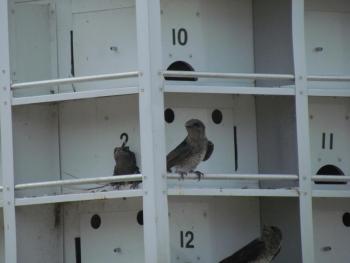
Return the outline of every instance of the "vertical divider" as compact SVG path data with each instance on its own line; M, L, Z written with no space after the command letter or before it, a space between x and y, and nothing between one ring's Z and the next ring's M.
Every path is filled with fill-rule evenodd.
M17 263L16 225L15 210L14 177L13 141L12 124L12 96L10 84L11 84L10 70L9 47L8 4L8 0L0 0L0 110L1 148L3 187L4 185L3 196L4 231L5 237L5 263Z
M139 77L139 101L140 123L141 153L141 159L143 179L144 242L145 254L145 263L170 263L169 226L166 175L164 120L164 81L161 73L162 69L160 2L159 0L136 0L136 18L137 30Z
M295 96L296 110L297 137L298 151L299 184L300 192L299 199L301 240L302 254L302 261L305 263L314 263L314 250L313 227L312 194L311 163L310 150L308 101L307 73L306 66L304 20L304 0L292 0L292 24L294 65L296 94Z

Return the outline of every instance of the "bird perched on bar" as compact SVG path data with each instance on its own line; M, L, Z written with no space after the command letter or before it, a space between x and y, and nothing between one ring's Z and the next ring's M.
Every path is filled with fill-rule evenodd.
M254 240L227 258L218 263L269 263L277 256L281 249L282 233L280 229L274 226L264 226L261 237Z
M183 180L185 175L192 172L197 174L199 181L203 173L199 171L194 171L200 162L208 160L213 152L214 148L214 144L207 139L205 132L205 126L202 121L196 119L192 119L185 122L185 127L188 133L185 139L174 149L167 155L167 171L170 172L174 168L175 172L180 174Z
M139 174L140 172L138 167L136 163L136 158L134 152L132 152L126 144L128 141L128 136L126 133L122 133L120 137L121 141L124 137L125 138L124 142L123 142L121 147L115 147L114 152L115 166L113 175L118 176L118 175L122 175ZM125 185L125 183L117 182L113 182L115 183L111 183L112 185L118 189L119 189L121 185ZM141 181L139 181L131 183L131 188L136 188L140 182Z

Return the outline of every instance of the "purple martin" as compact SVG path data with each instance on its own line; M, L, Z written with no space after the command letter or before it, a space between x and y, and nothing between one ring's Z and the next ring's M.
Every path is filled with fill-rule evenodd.
M125 136L125 140L123 143L121 147L115 147L114 152L115 166L113 175L117 176L118 175L122 175L139 174L140 172L138 167L136 163L136 158L134 152L132 152L126 144L128 141L128 136L126 133L122 133L120 137L121 139ZM117 187L115 188L118 188L125 183L115 182L111 184ZM137 186L140 182L134 182L131 186L132 188L136 188Z
M218 263L269 263L277 256L281 249L282 233L280 229L274 226L264 226L263 231L261 237L254 240L227 258Z
M201 161L205 161L209 159L214 149L214 144L207 139L205 132L205 126L200 120L196 119L191 119L186 122L185 125L188 134L186 138L174 149L167 155L167 171L170 172L173 167L175 172L180 174L183 179L185 174L192 172L196 173L200 180L200 176L204 174L199 171L194 171Z

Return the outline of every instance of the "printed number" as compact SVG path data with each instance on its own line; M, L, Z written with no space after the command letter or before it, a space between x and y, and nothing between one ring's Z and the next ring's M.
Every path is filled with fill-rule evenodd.
M186 240L184 240L186 237L187 241L185 245L185 248L194 248L194 244L192 243L194 240L194 233L191 231L186 231L184 234L184 231L180 231L180 244L181 248L184 248L184 241Z
M176 45L177 43L183 46L187 44L188 38L188 34L186 29L182 28L181 28L177 31L176 29L172 29L173 45Z

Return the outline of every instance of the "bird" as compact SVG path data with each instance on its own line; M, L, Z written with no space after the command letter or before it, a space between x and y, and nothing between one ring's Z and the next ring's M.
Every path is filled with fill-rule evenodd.
M281 249L282 233L278 227L274 226L264 226L261 237L254 240L236 252L232 255L219 262L220 263L269 263L277 256Z
M128 136L126 133L122 133L120 137L120 139L126 138L125 139L121 147L115 147L114 152L115 165L113 174L114 176L123 175L137 174L141 173L136 163L136 157L135 155L126 144L128 141ZM115 182L111 184L118 189L119 189L121 185L123 185L126 183ZM137 181L132 183L131 188L136 188L140 182L141 181Z
M195 119L190 119L185 123L185 127L187 131L187 135L185 139L174 149L168 153L167 158L167 171L170 172L173 167L175 172L180 174L181 178L184 179L184 175L192 172L197 174L199 181L203 173L195 170L201 161L207 161L213 153L214 149L214 144L207 139L205 132L205 126L201 120Z

